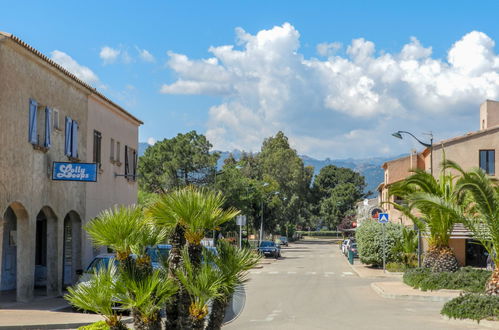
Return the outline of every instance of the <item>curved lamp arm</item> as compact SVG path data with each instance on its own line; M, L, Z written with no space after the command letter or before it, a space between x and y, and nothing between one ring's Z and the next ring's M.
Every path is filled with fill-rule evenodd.
M431 142L429 143L422 142L421 140L420 140L415 136L411 133L407 131L398 131L392 134L392 135L397 138L402 139L402 137L401 133L403 133L407 134L411 136L422 145L426 147L427 147L431 148L432 146L433 138L431 138Z

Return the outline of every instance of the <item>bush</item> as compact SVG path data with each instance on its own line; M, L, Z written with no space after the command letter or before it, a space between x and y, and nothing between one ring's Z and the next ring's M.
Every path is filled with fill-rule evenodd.
M464 267L455 272L431 272L431 270L427 268L419 268L408 270L404 273L403 280L406 284L414 288L418 288L424 291L429 290L448 289L461 290L478 293L484 292L486 282L491 277L491 272L486 270L476 269L469 267Z
M404 263L396 262L391 262L386 264L386 270L390 272L403 272L407 270L408 268Z
M375 266L380 266L383 262L383 246L382 225L376 221L367 221L362 223L362 225L357 228L356 235L357 245L361 262ZM386 247L385 246L386 256L386 263L399 261L398 254L393 252L393 248L396 243L402 239L402 230L403 226L398 224L388 223L383 226L385 226Z
M341 233L337 231L298 231L296 232L302 235L302 236L319 237L330 237L332 236L337 237Z
M453 299L445 304L440 313L454 319L471 319L479 321L483 319L490 319L497 320L499 317L499 297L489 295L472 293L468 293Z
M110 328L106 323L105 321L99 321L94 323L93 323L86 326L79 327L78 330L109 330Z

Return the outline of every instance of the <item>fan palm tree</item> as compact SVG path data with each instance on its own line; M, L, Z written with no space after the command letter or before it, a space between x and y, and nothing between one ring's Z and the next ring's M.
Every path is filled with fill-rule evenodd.
M177 271L177 276L182 285L191 298L188 310L188 317L180 317L180 328L196 330L204 329L205 319L208 314L208 302L221 296L221 292L222 278L220 278L219 273L209 262L204 262L198 267L190 260L188 251L184 249L182 254L183 260L183 267ZM210 257L206 254L210 252L205 251L205 260Z
M458 263L453 251L449 246L449 240L454 224L458 221L456 217L442 209L436 208L426 203L426 199L434 197L439 198L450 203L457 202L458 195L455 188L455 180L454 176L443 169L440 174L437 180L430 174L422 170L414 170L412 175L400 182L393 185L389 190L390 196L398 196L406 201L409 205L402 205L395 203L389 203L407 216L418 226L420 230L425 230L429 232L429 248L425 256L423 265L437 272L446 271L456 271L458 268Z
M226 307L233 296L238 294L237 289L247 281L248 270L252 269L262 257L250 249L239 249L228 242L221 240L217 246L217 254L211 254L208 260L215 264L221 280L221 286L219 290L219 297L213 300L211 313L210 314L207 329L213 330L221 328L225 314Z
M162 330L161 323L160 310L163 308L166 301L175 294L177 287L175 283L170 279L166 279L166 273L161 270L154 270L153 272L145 276L123 273L117 285L117 301L122 304L124 308L134 310L134 329L141 330Z
M445 168L454 170L458 172L460 176L456 183L456 188L460 198L458 205L438 198L429 199L427 203L446 212L450 213L461 221L473 234L474 238L478 240L488 252L495 264L495 268L491 276L486 285L486 293L493 295L499 295L499 196L499 190L498 181L494 178L489 177L483 170L476 168L469 171L464 171L457 163L448 160L444 164Z
M173 278L177 277L178 270L181 269L183 248L188 242L189 259L195 268L200 267L202 251L201 241L204 237L206 232L217 228L222 224L234 218L239 212L232 208L226 210L222 208L224 199L221 193L190 186L170 192L161 196L147 209L146 214L159 226L171 232L170 241L172 245L169 258L169 276ZM186 317L190 303L189 297L181 287L177 295L167 307L167 328L179 328L179 317Z
M399 255L402 261L406 267L413 267L417 257L415 252L418 246L417 235L415 231L404 227L402 230L402 239L396 242L393 248L393 252Z
M68 287L68 293L63 297L67 300L74 306L79 309L93 312L103 316L107 325L113 330L117 330L128 329L122 322L120 317L112 307L115 302L115 284L117 270L113 263L110 263L108 267L103 267L93 274L89 281L80 283L73 287Z

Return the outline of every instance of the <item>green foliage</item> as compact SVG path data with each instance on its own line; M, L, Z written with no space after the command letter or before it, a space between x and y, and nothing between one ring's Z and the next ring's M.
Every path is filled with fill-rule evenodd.
M90 277L90 281L78 283L75 287L68 287L68 293L64 297L72 305L77 308L86 311L90 311L102 315L105 319L106 325L115 326L121 323L121 318L112 307L114 303L115 291L115 283L117 276L117 270L113 263L111 262L107 268L103 267Z
M417 232L411 229L404 227L402 230L402 235L401 239L396 242L391 251L394 252L402 262L406 268L413 267L417 264L417 257L416 252L418 245L418 241Z
M185 134L179 134L175 137L171 139L165 139L156 143L148 148L145 153L139 160L138 167L140 188L148 192L163 193L172 188L176 188L191 185L205 185L213 181L213 177L216 170L216 165L219 155L215 153L210 154L211 145L204 135L197 135L196 131L192 131Z
M405 272L408 268L408 266L406 264L398 262L390 262L386 264L386 270L390 272Z
M454 319L470 319L478 321L485 319L499 320L499 296L483 295L485 294L468 293L453 299L445 304L440 313Z
M318 209L318 215L323 219L330 228L335 228L347 214L355 208L356 202L366 195L363 192L366 185L363 176L353 170L346 168L337 167L333 165L329 165L322 168L318 175L314 179L313 189Z
M233 208L223 209L224 199L221 193L212 191L206 189L190 186L182 189L178 189L158 197L155 203L151 205L146 212L156 224L170 231L178 224L184 227L185 231L185 237L190 244L199 244L207 231L216 229L222 224L234 218L240 212Z
M424 291L429 290L450 289L457 290L461 290L478 293L484 292L486 282L491 277L491 272L485 270L468 267L464 267L455 272L433 272L428 268L418 268L407 270L404 275L403 278L404 283L414 288L418 288Z
M338 237L342 233L338 231L296 231L296 233L303 235L301 236L320 237Z
M78 330L109 330L110 328L106 323L105 321L99 321L88 325L79 327Z
M361 262L375 266L383 265L383 244L382 225L376 221L365 221L356 229L356 238L359 255ZM402 232L403 226L399 224L387 223L385 226L385 237L386 241L385 246L386 258L386 262L392 262L399 261L399 256L393 252L393 247L395 246L396 242L402 240Z

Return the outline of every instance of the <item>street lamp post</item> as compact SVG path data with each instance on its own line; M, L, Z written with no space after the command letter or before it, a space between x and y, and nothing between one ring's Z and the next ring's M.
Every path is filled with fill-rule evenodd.
M433 136L432 132L429 133L430 139L430 143L427 143L423 142L411 133L406 131L398 131L391 134L395 137L401 139L403 139L402 134L407 134L411 136L418 142L422 145L426 147L430 148L430 173L433 177ZM417 227L418 235L418 267L421 267L422 263L422 243L421 230L418 225Z

